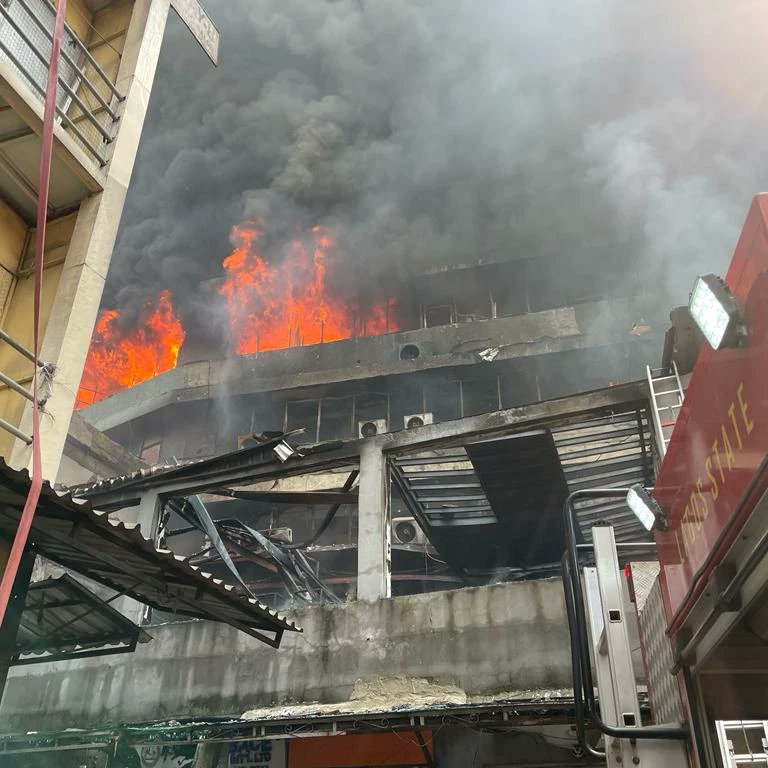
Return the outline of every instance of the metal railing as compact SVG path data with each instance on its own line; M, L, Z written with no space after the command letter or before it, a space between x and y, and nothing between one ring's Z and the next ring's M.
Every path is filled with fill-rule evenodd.
M38 404L43 408L50 395L50 384L54 371L53 366L45 364L36 357L32 352L15 340L4 331L0 329L0 340L6 343L21 355L38 367L42 378L38 394ZM18 382L0 370L0 382L29 401L34 402L34 394ZM23 432L3 418L0 418L0 428L5 430L28 445L32 443L32 436Z
M81 147L102 167L107 163L108 146L113 141L115 132L114 125L119 119L117 107L124 98L110 78L69 25L65 24L64 38L62 42L56 108L58 121L71 133ZM23 76L40 98L44 100L55 10L49 0L11 0L7 2L0 1L0 57L8 60ZM86 68L92 76L86 75Z

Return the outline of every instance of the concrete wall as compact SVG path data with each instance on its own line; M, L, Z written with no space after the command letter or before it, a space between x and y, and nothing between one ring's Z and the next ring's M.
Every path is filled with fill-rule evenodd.
M33 314L34 280L32 272L34 262L35 228L24 228L23 237L19 225L23 223L19 218L3 237L3 266L12 269L12 278L10 282L2 320L2 327L11 337L29 349L33 348ZM44 269L41 306L41 338L44 334L77 216L73 213L48 223L44 248ZM32 363L6 345L0 343L0 370L27 388L31 388ZM0 389L0 415L15 426L19 424L27 401L16 393L11 392L3 385ZM0 455L8 457L15 438L3 430L0 434ZM19 247L16 264L10 268L13 249Z
M500 692L570 688L570 657L560 581L552 580L509 584L307 609L295 613L304 634L287 633L277 651L227 626L202 621L148 628L154 639L133 653L79 661L34 665L11 671L0 711L3 732L83 727L186 716L239 715L251 708L295 702L339 703L348 700L356 681L402 675L460 687L470 696L489 696Z
M24 254L28 237L28 226L7 204L0 200L0 308L2 312L0 318L3 329L7 330L8 313L17 281L16 277ZM24 400L4 385L0 385L0 417L17 426L24 407ZM6 344L0 344L0 370L10 375L14 372L13 368L24 364L24 359L17 355ZM9 433L0 429L0 455L7 456L14 439ZM31 366L27 364L26 373L31 372Z
M76 411L72 416L68 434L56 481L65 485L74 485L91 481L95 478L101 479L131 472L146 466L139 458L130 453L86 422Z

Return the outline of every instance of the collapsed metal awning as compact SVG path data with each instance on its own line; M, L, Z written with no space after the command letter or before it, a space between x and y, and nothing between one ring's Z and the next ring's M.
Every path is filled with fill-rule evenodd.
M98 596L67 574L55 578L50 578L29 585L16 639L17 650L11 664L20 665L134 651L137 643L152 639L143 630Z
M301 631L294 623L233 587L192 565L184 558L156 547L141 535L139 527L112 520L106 513L94 511L88 501L75 501L69 494L59 495L45 482L28 540L36 553L64 567L159 610L196 618L226 623L274 647L278 647L284 631ZM28 472L12 470L0 457L0 536L10 540L17 529L30 481Z
M522 573L533 573L557 563L564 547L562 505L567 495L567 489L556 447L549 430L537 430L485 441L469 443L460 449L430 457L419 456L396 459L393 468L393 479L404 501L425 531L430 541L450 565L468 572L484 573L501 568L518 570Z
M443 449L432 449L394 458L391 475L401 497L438 551L454 567L480 571L503 567L518 567L529 574L544 573L547 567L558 569L563 546L562 503L568 492L591 487L625 487L634 483L653 484L653 465L648 415L645 409L635 407L604 413L587 414L571 423ZM575 507L580 536L589 543L592 526L603 519L612 522L618 542L645 542L651 538L622 500L583 500Z

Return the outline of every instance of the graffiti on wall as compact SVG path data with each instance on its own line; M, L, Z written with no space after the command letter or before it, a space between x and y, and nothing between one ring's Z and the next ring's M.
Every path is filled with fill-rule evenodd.
M175 746L149 745L138 748L140 768L191 768L194 764L196 745Z
M285 742L281 740L254 740L230 743L228 754L228 768L285 768L286 762L286 753Z

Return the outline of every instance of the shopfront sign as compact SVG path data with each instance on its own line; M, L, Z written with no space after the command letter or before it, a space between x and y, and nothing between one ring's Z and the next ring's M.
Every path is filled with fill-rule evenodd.
M768 194L755 196L725 279L746 319L747 337L743 346L714 351L704 342L653 492L669 519L668 530L656 533L667 616L672 632L678 628L706 586L713 571L739 533L759 497L768 487L768 474L765 463L768 446Z
M228 755L228 768L286 768L286 744L284 740L249 740L251 741L233 742L229 744Z
M197 0L171 0L171 4L197 41L214 64L218 64L218 58L220 35L216 26Z

